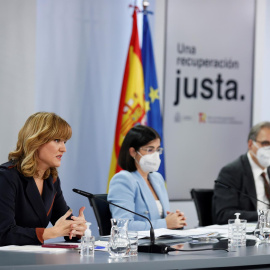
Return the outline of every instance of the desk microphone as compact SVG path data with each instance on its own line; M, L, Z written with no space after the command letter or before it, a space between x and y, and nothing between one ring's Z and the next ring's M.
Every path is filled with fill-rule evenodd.
M101 198L97 197L91 193L86 192L81 190L75 189L73 189L73 192L77 193L83 196L90 198L94 198L102 201L117 207L134 214L139 216L145 219L147 219L150 224L151 228L150 229L150 244L143 244L138 246L138 250L139 252L152 253L159 253L164 254L169 252L170 251L174 250L174 249L167 245L163 244L155 244L155 236L153 227L151 222L150 219L145 216L142 215L132 211L128 209L108 201Z
M260 200L255 197L245 193L238 189L234 187L224 183L218 180L213 181L221 186L225 187L227 189L232 189L236 191L249 198L249 199L253 199L262 203L270 207L270 204Z

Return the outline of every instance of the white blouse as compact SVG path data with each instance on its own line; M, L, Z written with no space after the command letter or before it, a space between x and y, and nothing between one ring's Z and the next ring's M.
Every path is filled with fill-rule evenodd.
M160 200L156 200L157 207L159 212L160 217L163 218L163 208L161 202L160 204Z

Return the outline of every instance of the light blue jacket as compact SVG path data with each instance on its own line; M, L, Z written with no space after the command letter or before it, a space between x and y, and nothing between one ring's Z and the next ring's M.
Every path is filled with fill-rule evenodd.
M156 203L152 193L145 181L138 171L130 172L123 170L116 174L110 181L108 197L108 201L112 202L149 218L153 225L154 229L161 228L167 228L166 222L165 218L160 217ZM150 226L149 222L141 217L111 205L110 208L113 218L125 218L130 220L128 229L136 231L145 230L149 230ZM163 216L166 217L167 213L169 210L169 200L163 177L157 171L149 174L150 181L163 207Z

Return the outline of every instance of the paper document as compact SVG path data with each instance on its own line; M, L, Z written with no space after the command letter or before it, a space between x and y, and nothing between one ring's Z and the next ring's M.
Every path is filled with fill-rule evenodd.
M155 234L155 238L168 236L169 237L178 237L182 238L191 237L217 237L217 236L219 233L220 232L216 230L211 228L202 227L202 228L191 229L183 230L172 230L164 228L154 230ZM138 234L138 236L140 239L146 237L150 237L150 231L139 231Z
M10 246L6 246L0 247L0 251L12 251L23 252L40 253L56 253L65 252L68 250L64 248L48 248L40 246L30 245L19 246L13 245L8 245Z
M204 227L205 228L213 231L217 231L220 235L222 237L227 238L228 236L228 225L226 224L224 225L212 225ZM256 223L247 223L246 226L246 233L249 233L254 232L256 225ZM247 237L247 239L252 239L252 237Z

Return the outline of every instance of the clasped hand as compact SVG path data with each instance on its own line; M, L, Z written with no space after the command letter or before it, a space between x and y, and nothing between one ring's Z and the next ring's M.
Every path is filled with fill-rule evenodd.
M169 229L176 229L181 228L185 226L187 226L186 219L183 212L181 212L178 210L175 211L177 212L171 212L167 211L167 215L165 219L166 219L167 227Z
M81 237L84 233L87 227L85 223L86 223L86 221L83 212L85 209L85 207L81 207L79 211L79 215L77 217L72 215L71 219L66 219L71 215L72 211L71 209L68 210L65 215L58 219L54 226L54 227L59 234L58 236L69 236L69 239L73 239L71 238L80 235Z

